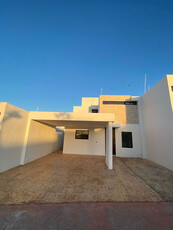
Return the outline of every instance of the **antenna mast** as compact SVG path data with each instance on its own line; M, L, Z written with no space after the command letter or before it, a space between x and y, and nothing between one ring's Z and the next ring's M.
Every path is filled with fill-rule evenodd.
M145 72L145 76L144 89L144 93L146 93L146 86L147 76Z

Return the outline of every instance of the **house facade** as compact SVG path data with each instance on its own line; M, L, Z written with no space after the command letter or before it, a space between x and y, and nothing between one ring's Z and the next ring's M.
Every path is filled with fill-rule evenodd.
M111 123L112 127L112 154L118 157L142 157L141 142L140 130L139 119L139 113L138 109L139 97L125 96L112 96L100 95L100 98L82 98L82 106L73 106L73 113L81 113L79 114L87 113L114 114L114 121ZM68 153L98 155L106 155L106 127L101 127L97 128L93 127L86 129L65 129L63 153ZM76 135L80 132L81 136L83 132L85 136L87 131L87 136L83 139Z
M81 106L73 106L73 113L51 112L28 112L5 102L0 102L0 173L19 165L23 165L58 150L62 150L62 154L77 154L100 155L105 156L105 162L109 170L113 168L113 161L114 157L125 157L146 158L173 170L173 146L172 142L173 138L173 75L168 75L143 95L139 97L126 95L122 96L116 95L100 95L100 97L90 98L82 98L82 102Z

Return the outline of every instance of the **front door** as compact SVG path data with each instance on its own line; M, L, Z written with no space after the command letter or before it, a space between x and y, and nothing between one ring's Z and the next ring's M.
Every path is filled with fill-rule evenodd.
M116 146L115 133L115 128L112 128L112 147L113 155L116 155Z

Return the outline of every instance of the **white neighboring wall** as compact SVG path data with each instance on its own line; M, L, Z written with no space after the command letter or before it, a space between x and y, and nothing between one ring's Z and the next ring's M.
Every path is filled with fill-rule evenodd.
M37 122L30 119L30 113L24 110L10 104L3 102L5 103L0 103L0 172L2 172L28 162L32 161L57 150L62 148L63 136L63 132L56 132L54 128L45 125Z
M5 102L0 102L0 132L1 130L1 129L3 121L4 116L7 103Z
M62 137L63 133L61 132L57 132L54 130L56 129L49 126L43 124L39 122L31 120L30 125L29 131L27 139L27 144L25 154L24 163L27 163L37 159L55 151L59 150L62 146L61 141L62 143Z
M141 146L140 128L138 124L121 124L121 127L115 129L116 147L116 156L119 157L128 157L141 158L142 155ZM132 136L133 148L123 148L122 145L122 132L132 132Z
M173 170L173 103L173 93L170 86L173 86L173 75L168 75L164 78L152 88L142 96L143 115L144 123L144 127L146 143L147 158L150 160L162 165L168 168Z
M29 113L28 112L10 104L6 103L0 103L0 113L1 111L0 120L1 123L0 128L0 172L2 172L17 166L21 164L20 163L23 147L26 128L28 121L28 117Z
M80 154L99 155L105 155L105 130L104 128L96 129L90 128L89 131L89 139L75 139L75 130L77 129L65 129L63 153L70 154Z

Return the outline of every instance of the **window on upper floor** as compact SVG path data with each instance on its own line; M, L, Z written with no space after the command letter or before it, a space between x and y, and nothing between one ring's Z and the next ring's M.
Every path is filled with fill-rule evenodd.
M122 132L122 147L125 148L133 148L132 133L133 132Z
M172 92L173 90L173 86L171 86Z
M76 130L75 135L75 139L89 139L89 130Z
M124 104L127 105L137 105L137 101L125 101Z
M98 109L92 109L91 112L94 113L98 113Z
M137 105L137 101L103 101L103 104L108 104L108 105L112 104L119 105Z

